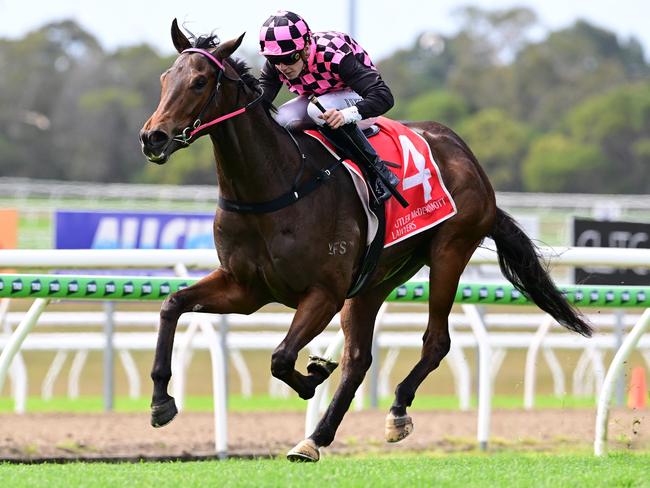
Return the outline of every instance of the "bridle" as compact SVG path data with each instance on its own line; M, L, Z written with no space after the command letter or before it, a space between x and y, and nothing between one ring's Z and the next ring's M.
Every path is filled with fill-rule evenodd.
M338 157L334 164L326 168L318 168L315 176L304 182L300 183L305 167L306 157L300 149L296 140L289 130L285 128L301 154L301 166L290 190L276 198L268 201L255 203L248 203L225 199L220 196L218 202L219 207L225 210L239 213L262 214L273 212L291 205L313 191L330 178L335 170L341 166L343 160ZM231 78L226 74L224 65L220 60L207 50L198 48L187 48L180 53L197 53L203 55L217 71L215 88L194 122L172 139L186 146L190 145L194 137L203 130L207 128L246 112L250 108L262 101L263 92L256 98L244 106L210 121L203 123L202 118L206 111L216 98L220 88L222 77L234 82L238 83L237 103L239 99L240 91L245 82L240 78Z
M204 56L217 71L217 77L214 89L193 123L187 127L178 135L172 139L188 147L192 141L192 138L203 130L226 120L232 118L245 112L257 104L262 101L263 93L243 107L204 123L202 121L203 116L215 99L220 89L222 77L234 82L238 82L238 87L237 102L239 99L239 91L245 82L240 78L230 78L225 72L225 68L222 62L210 52L204 49L195 48L184 49L181 54L188 53L198 53Z

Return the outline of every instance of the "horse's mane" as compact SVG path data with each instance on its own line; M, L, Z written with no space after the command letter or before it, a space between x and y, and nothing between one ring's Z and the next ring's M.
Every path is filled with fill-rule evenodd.
M247 87L259 94L262 89L259 80L251 73L251 69L245 60L238 58L228 58L229 64L238 74ZM220 43L220 39L216 34L212 33L205 35L195 35L185 27L193 47L201 49L212 49L218 47ZM272 112L277 112L277 109L272 102L263 99L262 104L267 111Z
M205 35L196 35L184 27L188 34L189 34L188 38L192 44L192 47L202 49L210 49L218 47L220 43L220 39L216 34L212 33Z

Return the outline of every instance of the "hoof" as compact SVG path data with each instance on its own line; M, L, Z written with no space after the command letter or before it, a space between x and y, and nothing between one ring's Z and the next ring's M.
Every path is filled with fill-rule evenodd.
M157 405L152 405L151 410L151 425L156 428L163 427L172 421L178 413L173 396L168 400L161 404Z
M413 423L411 417L407 415L396 417L389 413L386 418L385 425L385 438L387 442L395 443L400 441L408 436L413 430Z
M319 460L320 456L319 450L313 440L309 439L305 439L299 443L287 453L287 459L292 462L316 462Z
M315 387L310 387L312 388L309 388L304 391L298 392L299 397L303 400L309 400L314 397L315 393Z
M319 375L323 377L323 380L329 377L333 371L338 367L338 363L327 359L312 355L309 355L309 362L307 366L307 370L309 373Z

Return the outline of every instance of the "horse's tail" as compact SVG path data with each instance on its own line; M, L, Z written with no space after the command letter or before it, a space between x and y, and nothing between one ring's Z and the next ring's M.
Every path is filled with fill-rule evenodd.
M543 310L548 313L562 325L567 328L588 337L592 334L591 326L585 321L581 313L571 306L556 287L541 260L535 245L509 214L497 207L496 221L495 225L489 236L493 238L496 244L500 268L505 277L521 292L530 298Z

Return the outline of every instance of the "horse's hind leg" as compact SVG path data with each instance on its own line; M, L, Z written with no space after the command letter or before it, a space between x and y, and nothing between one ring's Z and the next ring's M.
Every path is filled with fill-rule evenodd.
M479 240L471 243L463 239L446 240L438 245L433 245L431 251L430 278L429 317L427 328L423 337L423 346L420 360L406 377L396 388L394 401L386 418L385 434L387 442L397 442L409 435L414 427L405 409L411 405L418 387L431 371L437 368L450 349L450 339L448 327L448 316L452 307L460 276L473 252L479 244Z
M258 297L254 291L239 284L226 272L222 269L218 269L193 285L170 295L162 305L160 315L160 324L153 366L151 376L154 385L151 405L152 411L151 423L155 427L164 426L174 418L177 412L174 400L167 392L168 383L171 377L171 360L175 331L179 317L184 313L189 311L210 313L252 313L268 301Z

